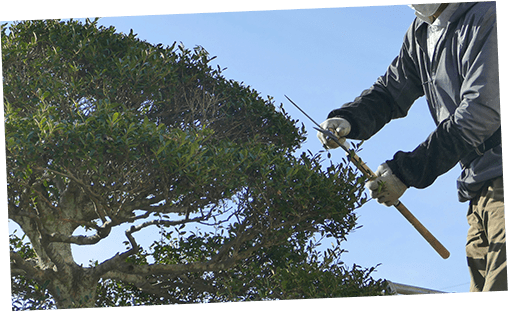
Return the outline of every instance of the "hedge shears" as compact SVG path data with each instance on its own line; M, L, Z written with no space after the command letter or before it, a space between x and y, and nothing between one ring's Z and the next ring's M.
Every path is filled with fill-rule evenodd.
M376 174L364 163L354 150L349 148L349 144L345 141L341 141L338 135L333 131L328 129L324 129L316 122L295 103L289 97L285 95L286 98L311 121L317 126L312 128L324 134L339 145L346 153L351 162L362 172L369 181L377 178ZM394 206L413 226L427 241L443 259L447 259L450 255L449 251L440 243L412 213L399 201Z

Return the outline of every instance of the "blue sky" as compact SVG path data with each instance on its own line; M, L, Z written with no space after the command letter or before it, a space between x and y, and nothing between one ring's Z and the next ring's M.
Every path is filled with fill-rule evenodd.
M260 92L263 97L273 96L278 106L282 102L288 114L304 123L309 132L303 150L318 151L322 149L310 122L284 98L286 94L319 123L325 119L329 111L351 101L383 74L400 49L403 36L414 17L412 9L398 1L384 2L361 1L354 3L360 7L344 7L344 1L316 1L312 3L280 1L276 4L266 1L241 7L222 0L212 7L205 1L198 1L202 6L167 7L139 6L139 2L127 1L121 8L95 12L90 8L65 11L56 16L53 11L38 16L32 10L24 16L15 11L10 17L0 16L0 20L66 17L123 16L101 18L100 23L106 26L114 25L119 32L127 33L132 29L142 39L154 44L171 45L174 41L181 42L187 47L202 46L213 56L218 56L212 63L226 69L223 76L242 82ZM371 201L358 210L360 229L350 235L342 247L349 251L341 258L349 267L355 263L364 267L379 266L374 276L395 282L450 292L468 292L469 278L464 252L465 238L468 226L466 220L467 204L457 202L455 181L461 170L457 166L436 180L433 185L423 190L409 189L400 199L413 213L451 252L450 258L443 260L396 210ZM393 121L363 145L359 155L375 171L378 165L391 158L397 150L410 151L425 139L435 127L424 99L420 99L414 104L406 118ZM77 260L87 264L89 255L98 260L112 256L119 250L104 251L110 248L103 245L95 249L75 248ZM333 150L331 159L337 163L344 155L343 150ZM220 13L172 14L183 12L212 12ZM247 10L247 12L223 12L229 10Z

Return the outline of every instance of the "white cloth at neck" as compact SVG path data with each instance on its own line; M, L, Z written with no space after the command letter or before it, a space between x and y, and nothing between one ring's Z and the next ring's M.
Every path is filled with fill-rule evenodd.
M430 59L432 60L435 50L436 46L444 31L451 16L458 6L458 3L450 3L442 13L438 17L432 24L428 18L423 18L419 16L424 21L429 24L427 30L427 51Z

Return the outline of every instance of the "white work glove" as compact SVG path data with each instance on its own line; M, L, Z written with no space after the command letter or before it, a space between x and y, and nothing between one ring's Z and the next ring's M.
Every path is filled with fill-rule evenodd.
M375 173L377 178L373 180L366 183L366 187L370 190L371 197L377 199L378 202L388 207L397 204L400 198L408 187L395 176L392 171L386 163L380 165Z
M343 145L346 139L345 137L349 134L351 130L351 126L349 122L345 119L338 117L332 117L334 118L329 118L324 121L320 126L324 129L329 130L336 133L339 137L339 140ZM336 142L331 139L327 139L328 137L324 134L318 131L317 136L318 138L325 147L329 149L334 149L340 146Z

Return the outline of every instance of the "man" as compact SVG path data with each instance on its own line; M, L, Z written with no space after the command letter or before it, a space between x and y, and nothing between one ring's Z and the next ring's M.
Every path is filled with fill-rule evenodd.
M407 31L400 53L391 64L385 74L353 101L329 113L328 119L321 124L323 128L333 130L343 139L368 139L392 119L404 117L415 100L424 94L437 127L413 152L397 152L392 159L378 167L376 180L367 183L371 196L387 206L395 205L408 187L424 188L432 184L439 175L443 174L460 162L463 170L457 181L459 201L470 201L467 218L470 226L467 237L466 252L471 278L471 291L494 291L507 289L506 250L502 172L502 154L500 134L500 109L495 2L464 3L411 4L417 17ZM327 148L336 148L337 144L319 132L318 137Z

